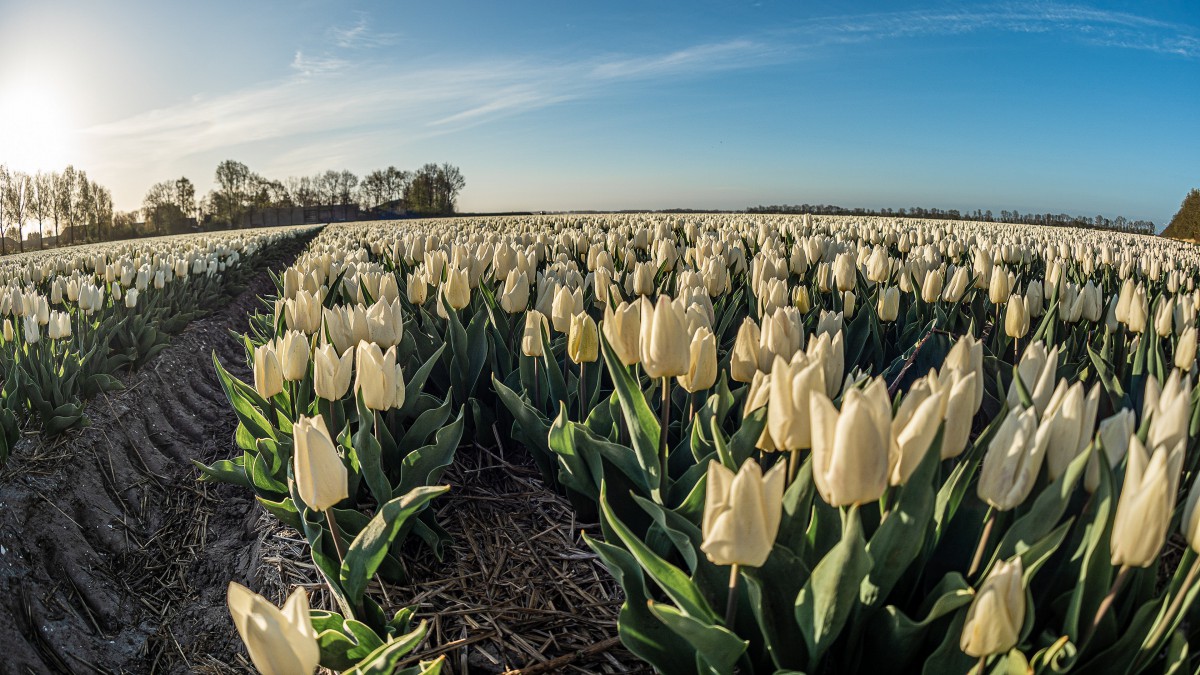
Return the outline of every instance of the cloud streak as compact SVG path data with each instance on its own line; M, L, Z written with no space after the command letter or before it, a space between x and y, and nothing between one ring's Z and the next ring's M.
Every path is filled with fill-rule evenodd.
M1200 44L1193 29L1127 13L1104 11L1077 5L1023 4L943 11L910 11L827 17L750 36L693 45L657 53L594 56L566 62L548 62L529 59L491 59L447 65L412 62L400 67L367 50L394 44L398 35L374 31L365 13L351 26L330 29L329 37L342 51L313 56L297 49L291 62L291 75L272 82L152 110L86 130L105 158L124 158L124 168L175 162L182 158L220 151L240 151L255 144L287 141L287 148L271 153L275 171L305 172L318 161L353 157L385 137L392 146L454 132L489 121L571 101L600 97L620 86L707 75L817 57L841 45L989 32L1058 34L1095 47L1140 50L1189 59L1200 58Z

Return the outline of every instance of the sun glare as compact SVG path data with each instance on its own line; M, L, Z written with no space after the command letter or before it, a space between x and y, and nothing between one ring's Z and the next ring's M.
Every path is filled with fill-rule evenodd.
M77 159L74 155L76 151L71 115L65 98L52 86L37 81L0 81L0 160L11 168L29 172L57 170Z

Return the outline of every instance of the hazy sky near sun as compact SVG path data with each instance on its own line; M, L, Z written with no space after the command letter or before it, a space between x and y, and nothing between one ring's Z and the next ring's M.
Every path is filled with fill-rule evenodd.
M217 163L230 157L276 179L334 168L362 173L391 164L405 169L443 160L460 166L467 180L461 210L668 208L738 208L763 203L834 203L846 206L911 206L1121 215L1166 223L1200 175L1200 3L1190 0L1119 4L1039 2L955 3L793 1L427 2L280 1L0 0L0 161L21 169L57 169L70 162L113 190L117 209L137 208L150 184L185 174L207 192Z

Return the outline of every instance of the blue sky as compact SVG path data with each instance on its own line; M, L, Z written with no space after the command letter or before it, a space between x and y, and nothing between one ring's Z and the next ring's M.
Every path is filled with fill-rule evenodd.
M346 2L327 0L186 3L119 0L104 3L0 0L0 134L0 162L28 169L54 169L70 161L113 189L118 208L135 208L151 183L185 174L207 191L217 161L232 157L273 178L344 168L360 173L391 164L409 169L431 161L458 164L468 181L459 206L465 210L666 208L738 208L763 203L813 203L1118 214L1165 224L1189 189L1200 184L1200 2L1115 3L978 3L694 2Z

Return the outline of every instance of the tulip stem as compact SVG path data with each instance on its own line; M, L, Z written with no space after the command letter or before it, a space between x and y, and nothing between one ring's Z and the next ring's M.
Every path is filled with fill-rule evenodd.
M793 449L790 453L788 468L788 484L790 485L794 480L798 469L800 450L798 449Z
M996 512L994 508L989 508L988 516L977 548L967 575L969 577L973 576L980 567L996 518Z
M541 410L540 405L541 400L540 393L540 379L538 357L531 357L534 358L533 367L533 377L534 381L533 386L534 408L540 411Z
M726 610L724 623L727 628L732 627L737 607L737 588L739 580L739 564L735 563L730 566L730 575L729 579Z
M668 461L669 457L668 442L668 430L670 414L670 378L664 376L662 379L663 393L662 398L662 406L660 412L660 435L661 477L662 485L665 487L668 471Z
M1086 646L1098 628L1103 619L1110 609L1114 602L1117 595L1123 587L1128 578L1131 568L1129 565L1122 565L1119 570L1118 574L1109 592L1103 599L1098 608L1092 623L1082 641L1080 646Z
M987 658L987 656L981 656L978 661L977 672L981 675L985 673Z
M1162 637L1163 633L1167 630L1177 614L1197 575L1200 571L1200 556L1193 561L1187 574L1176 595L1147 640L1144 644L1153 648Z
M581 362L579 365L578 392L578 398L580 421L585 421L587 417L585 394L586 363Z
M331 508L324 510L327 522L330 528L331 536L338 559L340 564L344 563L345 557L341 547L340 538L340 531L335 517Z

